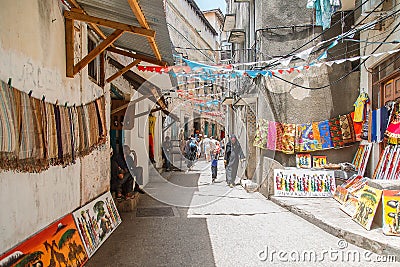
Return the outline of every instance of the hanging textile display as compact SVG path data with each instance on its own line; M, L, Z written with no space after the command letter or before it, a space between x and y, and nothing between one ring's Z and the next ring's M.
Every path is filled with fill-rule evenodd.
M13 89L8 86L4 81L0 81L1 90L0 91L0 168L5 169L9 169L13 167L17 158L19 137L19 125L18 121L16 104Z
M268 137L267 148L270 150L275 150L276 148L276 139L277 135L276 124L277 123L269 121L271 122L268 123Z
M356 140L357 141L361 141L362 139L361 137L362 133L362 129L363 123L361 122L355 122L354 120L355 112L353 112L349 115L351 115L351 118L353 122L353 127Z
M323 149L322 146L321 136L319 128L319 123L317 122L313 122L312 125L313 136L314 142L315 150L321 150Z
M288 154L293 154L295 150L295 143L296 129L296 125L294 124L283 123L282 125L283 129L282 140L282 152Z
M345 114L347 115L341 115L339 116L341 132L342 134L343 144L345 145L354 143L356 140L355 132L354 131L352 119L350 114Z
M283 145L282 141L283 133L283 124L279 122L275 122L276 132L276 139L275 150L278 151L283 151Z
M40 172L46 169L51 165L67 165L73 163L78 156L85 156L98 146L106 141L105 98L101 97L88 104L77 107L73 106L68 107L49 103L35 98L10 86L0 80L0 169L27 172Z
M337 117L329 120L329 123L331 138L333 145L334 148L340 148L344 146L343 137L340 124L340 121L338 117Z
M314 151L316 146L315 146L313 134L313 128L311 123L307 124L305 124L297 125L297 140L298 144L296 144L296 147L298 147L298 151L301 152L307 152Z
M367 106L369 102L369 95L362 90L361 89L360 93L353 106L354 106L354 122L363 122L366 118L366 116Z
M332 139L331 139L329 122L328 120L324 120L326 121L319 122L318 127L320 133L320 137L322 149L329 149L333 147Z
M388 143L391 144L395 145L400 144L400 112L397 112L395 115L394 119L391 121L385 132L385 134L388 138Z
M267 149L268 133L268 121L261 119L258 124L257 127L257 128L253 145L254 146L264 149Z
M43 103L44 109L46 113L46 114L45 118L43 115L43 120L45 120L45 122L43 122L46 126L47 151L47 156L49 160L49 163L52 165L56 164L56 163L58 156L57 130L56 125L55 114L54 105L50 103Z

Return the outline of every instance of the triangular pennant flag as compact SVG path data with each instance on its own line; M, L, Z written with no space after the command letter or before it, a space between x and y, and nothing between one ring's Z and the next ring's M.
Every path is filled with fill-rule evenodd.
M328 61L330 62L326 62L324 63L330 67L334 64L334 61Z
M328 54L328 53L329 52L325 51L316 59L319 60L327 58Z
M315 46L314 46L310 48L301 52L296 54L295 56L304 60L308 60L309 57L311 53Z
M284 66L288 66L290 63L293 57L294 56L291 56L287 58L283 58L279 60L280 64Z
M277 71L280 73L281 74L285 71L281 69Z

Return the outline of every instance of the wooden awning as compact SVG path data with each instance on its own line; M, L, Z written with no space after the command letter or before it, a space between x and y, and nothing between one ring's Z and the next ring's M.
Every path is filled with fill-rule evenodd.
M155 103L158 107L151 109L148 113L154 112L160 110L166 115L171 117L174 121L179 121L178 117L168 111L168 108L163 95L160 88L154 84L148 81L144 78L130 70L128 70L121 75L138 91L142 96L130 102L138 102L147 99ZM108 60L110 64L120 70L124 68L122 64L115 60L110 57Z
M166 23L165 13L163 0L149 0L143 1L133 0L111 0L107 1L99 0L68 0L72 8L68 11L64 12L66 32L66 49L67 77L72 77L76 74L90 62L95 58L106 50L133 58L135 60L125 68L126 69L108 78L106 82L109 82L137 64L142 61L161 66L172 65L173 61L171 43ZM103 39L101 43L80 61L75 64L74 59L74 20L85 22Z

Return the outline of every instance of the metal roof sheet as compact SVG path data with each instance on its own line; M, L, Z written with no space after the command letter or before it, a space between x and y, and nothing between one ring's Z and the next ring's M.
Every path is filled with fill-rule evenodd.
M140 6L150 28L156 32L155 40L163 61L167 62L169 65L173 65L173 59L171 41L167 27L165 10L163 0L137 0ZM139 27L141 27L129 5L128 0L77 0L77 2L88 15L102 18ZM141 36L125 32L121 37L117 39L114 43L118 47L150 56L155 58L154 53L149 44L146 37ZM115 30L103 27L99 28L108 36Z

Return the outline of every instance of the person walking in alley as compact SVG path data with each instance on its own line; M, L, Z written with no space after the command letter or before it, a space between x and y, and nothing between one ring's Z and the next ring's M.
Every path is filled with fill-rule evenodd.
M236 137L234 134L232 134L229 141L226 146L224 161L226 169L226 180L228 185L232 188L235 184L238 169L239 161L241 161L245 160L245 156L242 150L241 146Z
M214 183L217 177L218 162L219 154L216 148L213 152L211 162L212 181L212 183Z
M208 138L205 134L205 137L203 141L203 142L205 157L208 163L211 159L210 155L211 151L211 142L210 138Z

